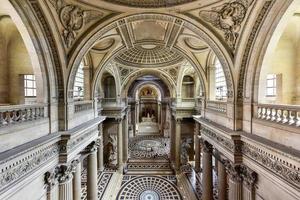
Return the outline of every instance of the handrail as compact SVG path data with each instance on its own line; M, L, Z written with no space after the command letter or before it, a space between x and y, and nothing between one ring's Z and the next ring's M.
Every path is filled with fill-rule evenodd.
M93 107L93 101L91 100L87 100L83 101L78 101L74 102L74 109L75 113L83 111L92 109Z

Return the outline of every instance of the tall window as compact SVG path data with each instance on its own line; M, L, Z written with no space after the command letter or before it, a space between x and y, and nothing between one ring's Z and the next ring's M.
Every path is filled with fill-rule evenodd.
M81 62L77 71L75 78L73 93L74 94L74 98L82 98L84 94L84 76L83 67L83 63Z
M222 66L218 59L216 59L215 64L215 95L217 100L222 100L227 97L227 92L226 81Z
M25 97L36 97L36 84L35 75L24 75L24 87Z
M266 96L276 96L276 74L268 74L267 77L266 92Z

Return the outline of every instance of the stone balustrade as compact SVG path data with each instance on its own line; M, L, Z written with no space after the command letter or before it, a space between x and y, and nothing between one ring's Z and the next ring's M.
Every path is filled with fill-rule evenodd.
M285 124L290 126L294 126L299 127L300 125L300 106L290 105L284 105L264 104L259 104L255 106L256 114L256 118L276 123Z
M47 104L34 104L30 105L18 105L0 106L0 127L18 123L23 122L29 121L36 120L47 117Z
M74 103L75 111L75 113L84 111L89 110L93 108L93 102L90 100L86 101L78 101Z
M114 98L101 98L103 108L104 107L114 107L123 106L127 105L127 99L125 98L120 99Z
M211 110L218 111L216 112L226 113L227 111L227 102L223 101L214 101L208 100L207 103L206 107Z

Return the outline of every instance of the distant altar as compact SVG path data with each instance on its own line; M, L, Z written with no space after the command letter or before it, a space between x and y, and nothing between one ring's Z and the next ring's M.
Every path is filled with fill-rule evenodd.
M151 118L149 113L148 112L147 117L142 117L142 122L156 122L156 119L154 115L152 114Z

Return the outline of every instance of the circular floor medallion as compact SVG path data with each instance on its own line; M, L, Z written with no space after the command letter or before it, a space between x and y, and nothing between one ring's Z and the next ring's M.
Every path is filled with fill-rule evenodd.
M174 184L168 180L164 178L157 176L140 176L135 178L134 178L129 181L123 185L123 186L119 192L117 199L118 200L123 200L127 199L134 200L180 200L182 199L180 194L178 190Z

